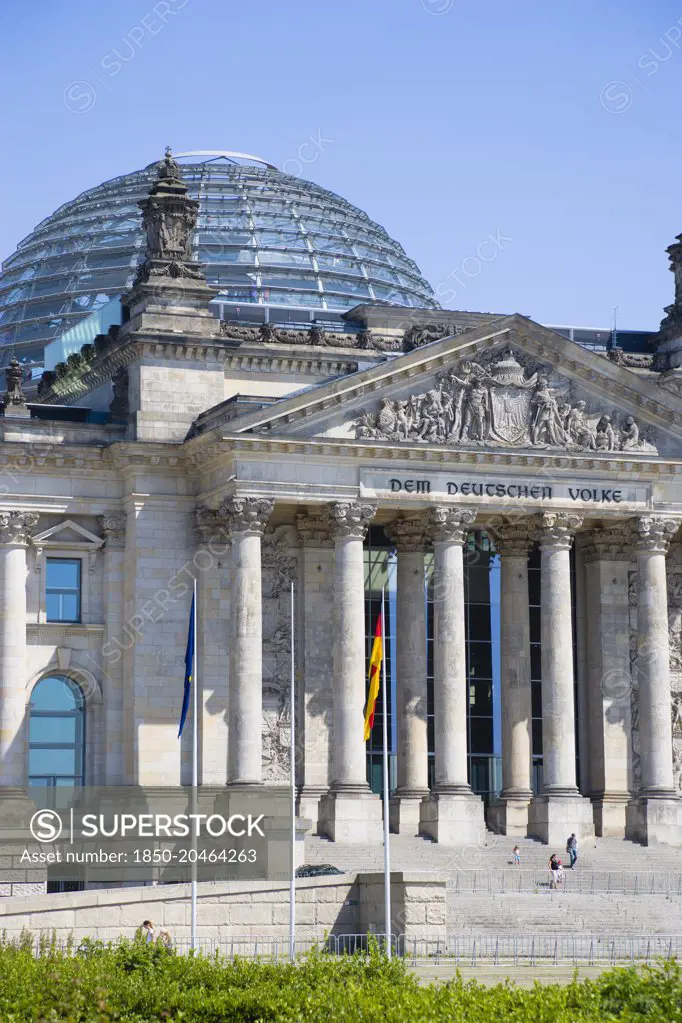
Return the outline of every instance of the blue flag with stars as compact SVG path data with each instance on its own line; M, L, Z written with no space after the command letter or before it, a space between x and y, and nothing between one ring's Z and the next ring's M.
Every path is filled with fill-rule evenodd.
M195 645L195 599L193 595L191 607L189 626L185 660L185 669L184 686L182 707L179 725L178 739L181 736L188 712L190 703L191 687L194 681L193 677Z

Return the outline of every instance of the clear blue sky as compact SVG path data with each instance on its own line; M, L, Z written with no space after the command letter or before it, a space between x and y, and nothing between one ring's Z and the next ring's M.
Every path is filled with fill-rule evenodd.
M679 119L682 76L682 4L662 0L650 3L633 0L369 0L124 0L108 3L91 0L9 0L0 6L3 159L0 163L0 257L5 258L38 221L85 188L159 158L167 142L175 149L232 149L255 153L337 192L365 210L399 240L450 307L527 314L541 322L610 326L614 304L619 306L619 326L655 329L674 288L664 249L682 229L682 136ZM479 244L499 231L506 240L494 259L477 263L477 250L490 257L494 249ZM311 137L324 139L321 150L305 144Z

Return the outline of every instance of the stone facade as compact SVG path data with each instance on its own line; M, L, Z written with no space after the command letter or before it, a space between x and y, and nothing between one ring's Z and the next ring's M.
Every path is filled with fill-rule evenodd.
M176 230L184 193L172 186L172 254L158 251L126 300L130 316L124 326L44 391L40 416L13 416L10 401L0 422L0 786L20 790L27 785L27 706L35 682L54 672L74 680L86 700L86 784L175 785L190 782L190 736L176 737L191 588L196 578L199 598L200 783L283 787L291 774L289 707L292 643L297 684L295 773L301 814L336 842L380 841L381 803L367 784L362 727L366 677L363 543L371 525L383 526L398 556L398 786L390 808L393 827L447 844L471 843L484 825L484 805L467 778L467 691L462 550L471 529L485 529L501 557L503 781L500 803L486 808L489 823L511 834L531 834L555 845L572 831L682 844L682 561L677 533L682 514L682 398L652 369L633 369L585 350L522 316L472 318L458 331L453 314L442 330L427 319L400 352L380 349L330 346L327 339L235 338L206 312L210 293L196 264L178 276L172 266L186 263ZM530 768L527 558L537 544L541 552L543 788L533 792ZM81 560L80 622L47 621L43 564L47 554ZM423 592L425 552L434 558L434 706L435 782L428 787ZM114 410L105 424L49 417L51 404L107 409ZM410 331L394 310L364 312L368 333ZM581 747L581 777L575 771L577 738ZM295 633L289 629L293 583Z

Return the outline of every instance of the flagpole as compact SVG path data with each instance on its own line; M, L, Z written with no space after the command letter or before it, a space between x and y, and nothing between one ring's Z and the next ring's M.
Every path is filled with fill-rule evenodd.
M195 577L193 591L193 621L192 625L194 637L192 676L191 682L192 686L192 813L197 814L198 762L198 663L197 652L198 644L197 621L197 581ZM192 835L192 848L195 854L191 863L191 948L196 950L197 938L197 850L196 817L193 817L195 825Z
M295 869L296 859L296 798L295 775L296 760L295 755L295 643L294 635L295 617L294 602L295 590L293 579L291 585L290 634L291 663L290 670L290 777L291 799L291 848L290 871L290 958L293 963L295 956L296 900Z
M385 588L383 586L381 604L382 662L383 704L382 727L383 751L383 814L384 836L384 891L385 913L386 951L387 958L391 958L391 907L390 882L389 808L388 738L387 718L388 714L388 694L386 676L386 659L387 649L385 619Z

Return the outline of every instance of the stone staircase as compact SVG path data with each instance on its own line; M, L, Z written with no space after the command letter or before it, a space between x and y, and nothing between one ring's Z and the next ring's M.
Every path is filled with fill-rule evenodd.
M576 870L568 871L565 890L553 891L549 886L548 858L554 850L563 861L568 861L563 849L552 849L530 839L516 839L521 851L521 868L513 867L511 851L516 840L486 832L475 845L449 850L421 838L391 835L391 869L396 870L419 870L446 873L448 880L447 933L496 935L567 934L631 935L636 934L682 934L682 850L663 846L645 847L614 839L597 839L581 845ZM329 863L347 872L383 870L383 845L341 846L317 836L306 837L306 863Z

